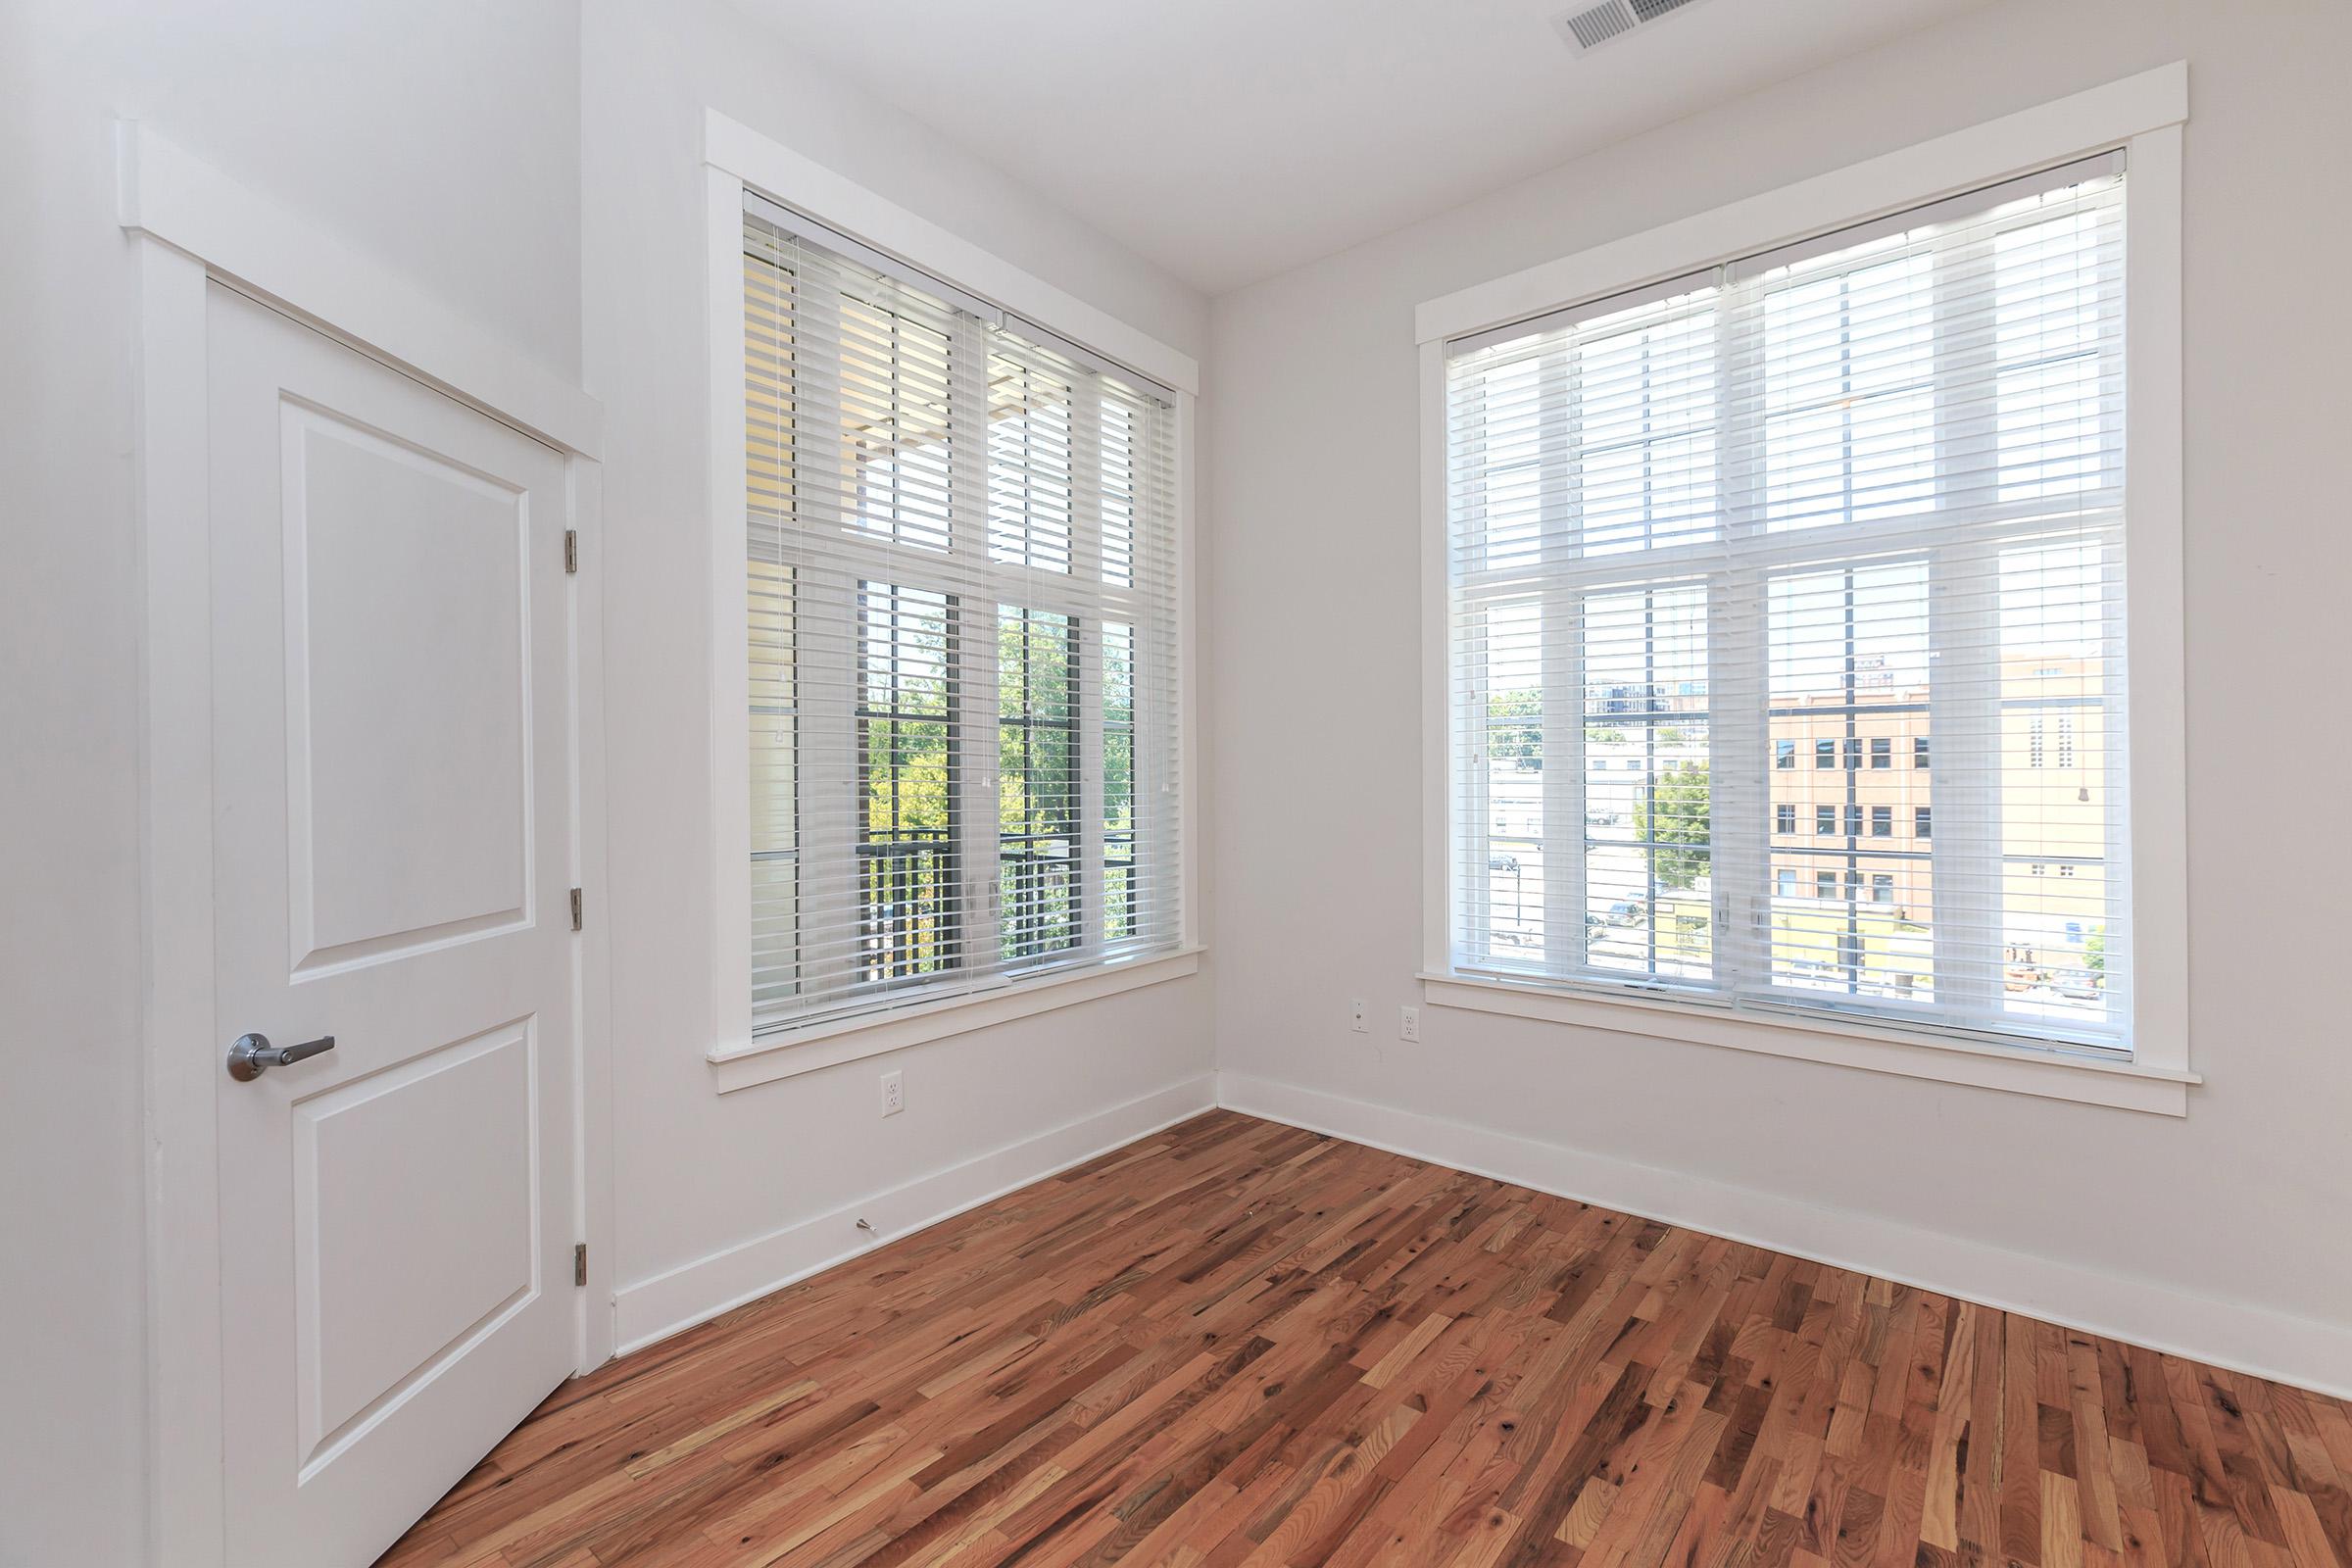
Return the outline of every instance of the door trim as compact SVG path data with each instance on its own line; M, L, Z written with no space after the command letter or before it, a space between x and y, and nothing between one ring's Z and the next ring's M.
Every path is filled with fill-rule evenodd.
M154 1568L225 1568L217 1099L219 1054L186 1049L215 1035L211 597L188 589L210 580L208 284L219 280L563 453L572 516L582 546L570 612L573 877L593 911L576 954L572 1063L578 1085L571 1220L588 1246L588 1280L574 1306L574 1365L586 1372L613 1353L612 1107L606 836L600 403L328 233L197 161L150 129L129 122L117 124L119 220L132 246L134 499L144 611L141 672L141 1041L144 1100L147 1556Z

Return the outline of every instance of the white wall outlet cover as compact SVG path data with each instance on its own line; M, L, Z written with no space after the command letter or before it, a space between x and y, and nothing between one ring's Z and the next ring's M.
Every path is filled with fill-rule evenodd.
M881 1075L882 1112L884 1116L894 1115L905 1109L903 1071L894 1070Z

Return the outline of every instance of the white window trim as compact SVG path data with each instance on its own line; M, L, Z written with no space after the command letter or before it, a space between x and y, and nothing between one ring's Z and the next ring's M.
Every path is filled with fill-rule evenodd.
M1423 983L1430 1004L1705 1044L2092 1103L2182 1116L2196 1074L2190 1070L2187 1030L2187 930L2181 437L2181 128L2187 118L2187 66L2178 62L1422 303L1415 314L1420 348L1422 466ZM1446 468L1446 341L1686 273L2117 147L2127 149L2127 514L2132 893L2134 968L2133 1054L2129 1062L2088 1061L2062 1052L1961 1041L1883 1023L1853 1024L1729 1014L1720 1007L1504 981L1453 971L1449 931L1455 890L1450 829Z
M706 1052L719 1093L832 1066L1194 973L1199 965L1197 880L1199 764L1195 717L1194 458L1199 367L1193 359L830 170L712 110L705 123L710 442L709 682L711 708L712 1003L715 1037ZM1014 980L974 993L779 1033L753 1035L751 1009L749 735L742 718L750 700L742 629L748 578L742 532L746 511L742 232L746 189L806 214L858 241L966 288L1105 359L1130 367L1174 393L1176 460L1175 570L1179 769L1188 786L1179 801L1181 941L1174 951Z

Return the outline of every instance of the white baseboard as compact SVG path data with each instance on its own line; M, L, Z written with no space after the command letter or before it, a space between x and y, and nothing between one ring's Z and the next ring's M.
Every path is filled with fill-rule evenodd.
M616 1342L620 1354L641 1348L868 1250L878 1244L926 1227L1216 1106L1213 1076L1203 1074L746 1242L623 1288L615 1296ZM871 1222L878 1234L866 1241L853 1227L859 1216Z
M2180 1291L2155 1282L2111 1274L1852 1211L1822 1208L1769 1193L1252 1076L1219 1071L1217 1102L1234 1110L1488 1177L1804 1257L2341 1397L2352 1397L2352 1328Z

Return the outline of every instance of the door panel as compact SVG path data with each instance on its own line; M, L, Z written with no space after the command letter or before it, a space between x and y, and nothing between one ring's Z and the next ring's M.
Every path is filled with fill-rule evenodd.
M523 492L299 403L285 405L284 422L289 675L298 687L291 710L291 817L296 967L402 952L420 943L523 917L529 871L528 606L521 592L530 539Z
M573 1147L569 602L562 562L567 503L563 461L536 441L217 284L208 303L216 832L217 1054L249 1030L285 1045L332 1034L333 1051L219 1088L227 1559L243 1568L367 1565L570 1370L575 1348Z
M306 1466L360 1418L539 1291L541 1210L532 1162L536 1061L530 1021L525 1019L293 1104L297 1369ZM408 1155L422 1147L441 1152L430 1167L413 1168ZM381 1180L384 1171L407 1169L408 1179L394 1187Z

